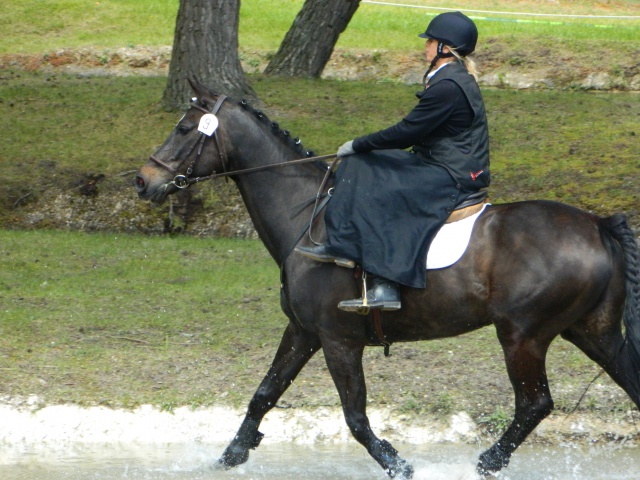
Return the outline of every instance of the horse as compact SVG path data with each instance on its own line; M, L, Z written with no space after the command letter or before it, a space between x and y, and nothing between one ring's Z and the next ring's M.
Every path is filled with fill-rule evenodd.
M495 328L515 396L515 410L512 422L499 439L479 456L476 469L482 475L495 473L508 465L511 455L554 407L544 364L549 344L559 336L572 343L596 363L640 406L640 264L636 240L622 213L602 217L562 203L536 200L487 206L475 223L467 250L458 262L447 268L428 271L426 289L401 288L402 310L379 314L377 328L387 344L457 336L492 324ZM359 296L359 280L355 280L353 271L333 264L316 262L292 251L296 245L311 245L308 228L319 238L324 234L319 189L328 167L259 110L211 91L196 80L190 80L195 96L186 113L154 155L139 170L132 181L140 199L161 203L170 194L205 179L228 177L235 182L259 236L281 271L280 302L288 321L271 366L250 401L238 432L218 460L218 467L229 468L242 464L264 436L259 431L260 423L310 359L321 348L337 390L348 429L391 478L413 478L413 468L390 443L375 436L366 413L367 393L362 361L364 348L376 343L371 334L372 318L338 310L337 302Z

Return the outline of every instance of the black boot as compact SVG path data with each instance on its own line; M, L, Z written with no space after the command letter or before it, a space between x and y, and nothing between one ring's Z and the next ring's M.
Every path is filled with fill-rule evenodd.
M355 262L344 258L337 257L329 252L325 244L310 247L300 246L296 246L295 251L305 256L320 262L335 263L340 266L348 268L355 268Z
M343 301L338 304L338 308L345 311L360 313L370 308L379 308L385 311L399 310L401 307L401 302L398 284L387 279L369 274L369 278L373 286L366 291L366 304L363 298Z

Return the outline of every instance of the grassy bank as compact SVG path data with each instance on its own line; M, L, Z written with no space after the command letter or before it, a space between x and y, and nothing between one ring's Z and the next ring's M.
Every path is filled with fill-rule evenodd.
M127 173L137 169L163 140L180 116L161 111L158 104L164 84L163 78L117 77L91 77L34 73L16 70L0 78L0 128L3 134L0 144L0 170L3 180L0 190L0 225L25 227L30 208L37 204L44 192L52 189L78 196L88 177L104 175L108 179L98 184L96 202L118 196L133 198ZM640 149L638 145L640 106L636 94L538 91L484 90L489 115L493 171L492 200L498 202L537 198L558 200L605 215L618 211L627 211L633 226L639 227L638 209L640 190ZM294 80L252 76L254 87L267 106L272 118L303 140L305 146L320 154L333 152L343 141L384 126L405 114L414 104L416 87L394 83ZM215 190L222 188L218 182L204 185L201 195L209 205L219 197ZM46 222L34 225L58 227L62 224Z
M108 0L97 2L88 2L81 0L23 0L4 5L0 17L4 37L0 41L0 53L40 53L62 48L114 48L135 45L158 46L172 44L178 2L174 0ZM474 17L484 38L500 36L555 39L563 43L596 42L624 43L637 41L637 31L640 19L618 18L613 16L640 16L640 8L637 2L631 0L610 2L586 1L556 2L545 4L529 0L516 2L479 0L460 0L454 5ZM419 32L424 30L430 18L444 9L453 8L448 2L428 2L427 9L410 6L424 7L426 2L418 0L401 1L404 7L362 3L338 44L339 48L359 48L410 51L420 47L421 41L407 32ZM240 32L240 44L242 48L275 51L302 5L304 0L242 0L241 5ZM612 18L590 18L590 16L607 16Z
M249 360L262 352L264 365L274 346L284 325L278 319L278 271L262 247L256 242L178 238L148 238L132 236L92 235L41 231L29 233L0 232L0 289L2 300L0 330L0 370L4 378L0 396L36 394L45 401L126 406L150 403L168 407L178 404L210 404L225 391L229 392L229 401L236 403L246 387L233 388L254 371ZM238 264L252 265L250 270L238 269ZM215 386L207 385L207 378L213 379Z

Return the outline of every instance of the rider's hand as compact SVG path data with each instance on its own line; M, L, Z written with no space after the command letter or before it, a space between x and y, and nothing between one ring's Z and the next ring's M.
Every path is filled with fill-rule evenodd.
M351 140L344 143L344 144L340 146L337 152L337 157L342 157L356 153L353 148L353 140Z

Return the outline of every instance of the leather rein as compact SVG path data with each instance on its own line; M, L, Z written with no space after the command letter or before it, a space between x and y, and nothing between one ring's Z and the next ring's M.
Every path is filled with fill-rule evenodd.
M185 189L194 184L207 180L212 180L221 177L226 177L245 174L270 169L307 163L335 158L336 154L309 157L273 164L232 171L227 171L227 158L220 144L216 129L211 135L200 131L200 135L189 151L180 165L192 154L194 150L198 147L197 153L195 159L191 163L184 174L180 174L177 169L152 155L148 158L153 162L175 175L173 180L166 185L173 185L179 189ZM218 173L214 172L210 175L198 177L190 177L201 155L206 141L206 138L213 137L220 158L223 171ZM228 96L220 95L213 107L210 111L196 103L197 98L192 99L191 107L199 110L206 114L211 114L215 116Z

